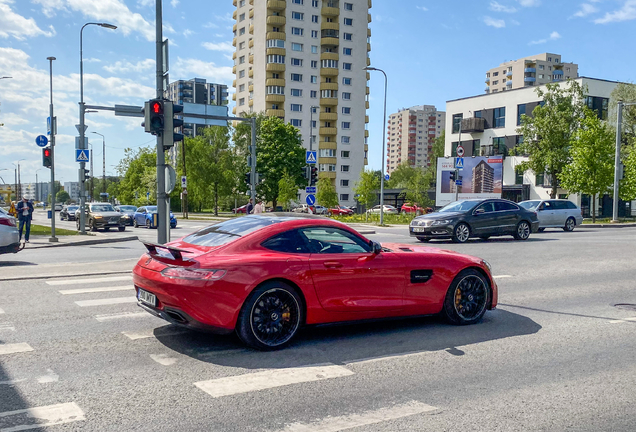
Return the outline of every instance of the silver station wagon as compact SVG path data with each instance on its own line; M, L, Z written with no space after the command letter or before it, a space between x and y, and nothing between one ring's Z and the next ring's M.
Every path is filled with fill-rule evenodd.
M539 231L543 231L546 228L560 228L566 231L573 231L576 225L580 225L583 221L581 210L576 204L568 200L549 199L551 200L529 200L518 203L518 205L526 209L537 213L539 222Z

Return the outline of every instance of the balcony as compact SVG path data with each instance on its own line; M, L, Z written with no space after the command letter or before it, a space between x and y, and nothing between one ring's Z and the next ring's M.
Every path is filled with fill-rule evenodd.
M326 142L322 141L320 142L319 143L319 149L337 149L337 143L335 142Z
M237 43L237 38L235 37L234 36L232 44L235 48Z
M365 135L364 133L366 139L367 138L369 137L369 131L367 130L365 130Z
M248 43L249 48L253 48L254 46L254 40L252 39L250 39Z
M235 51L232 56L232 59L235 60L237 56L237 52Z
M235 10L233 13L232 17L235 21L237 18L237 12L239 11Z
M248 60L249 63L252 64L254 63L254 55L249 55Z
M336 164L337 162L337 158L335 157L319 157L318 163L321 164Z
M335 68L321 68L320 71L320 75L330 77L337 76L339 71Z
M557 69L553 70L553 75L558 75L563 76L564 72L562 71L564 70Z
M267 24L270 25L285 25L287 19L283 16L279 16L271 15L267 17Z
M511 87L513 83L512 80L508 80L506 83L506 86Z
M252 107L254 103L253 99L251 99L248 101L248 105L251 107Z
M271 31L266 33L266 39L271 39L286 40L286 34L283 32L277 32Z
M336 46L340 45L339 44L339 39L334 37L323 37L321 40L321 45Z
M253 69L249 69L248 73L248 77L251 78L253 78L254 73Z
M369 116L367 115L365 115L365 123L369 123Z
M338 17L340 12L338 1L325 1L322 6L321 13L323 16L330 17Z
M336 179L336 172L334 171L321 171L323 172L319 172L319 179L322 178Z
M286 50L283 48L267 48L266 53L266 55L286 55Z
M233 32L236 32L238 27L238 24L234 24L233 27Z
M266 115L269 117L283 117L285 116L285 112L284 110L276 109L269 109L267 110L266 111Z
M336 83L332 82L332 83L331 83L324 82L320 83L320 90L338 90L338 83Z
M283 0L268 0L267 3L267 8L273 10L284 10L286 7L286 2Z
M371 50L371 44L369 43L367 43L367 52L370 52Z
M250 25L249 29L249 33L252 34L254 34L254 25L252 25L254 24Z
M535 77L527 76L525 77L524 78L524 82L527 83L532 83L536 82L536 78Z
M488 93L490 92L490 87L488 86L486 87L485 88L485 92Z
M524 70L525 73L536 73L536 68L532 67L526 67Z
M476 118L466 118L461 121L462 132L470 133L473 132L483 132L485 128L485 119L481 118Z
M320 60L339 60L339 54L336 52L322 52L320 56Z
M320 105L323 106L337 106L338 104L338 99L336 98L320 98Z
M253 84L252 84L248 86L248 90L249 92L253 92L254 88Z
M319 130L319 134L324 136L325 135L329 136L333 136L337 135L337 128L333 127L320 127Z
M254 16L254 10L253 8L249 10L249 14L248 14L250 19L252 19Z
M271 72L281 72L285 71L285 66L284 64L274 63L268 63L266 66L266 71Z
M275 103L284 103L285 99L285 97L284 95L280 95L270 94L265 97L266 102Z
M506 74L506 77L512 77L513 75L512 71L508 71Z
M335 30L339 31L339 23L337 22L329 22L323 21L321 24L321 30Z
M277 79L273 78L268 78L266 81L266 86L280 86L284 87L286 83L285 79L280 79L282 78Z

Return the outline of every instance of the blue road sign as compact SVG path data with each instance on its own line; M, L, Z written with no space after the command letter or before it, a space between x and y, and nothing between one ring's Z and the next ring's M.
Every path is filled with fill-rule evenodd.
M459 157L455 158L455 168L458 169L463 169L464 162L464 158L462 157Z
M390 178L390 175L388 174L387 173L384 177L384 178L387 182Z
M50 135L51 133L51 116L47 117L47 135Z
M44 147L48 144L48 140L46 136L42 135L41 135L37 137L35 141L38 146L40 147Z
M150 197L150 192L147 192L146 196L148 200Z
M311 194L308 194L306 197L306 203L311 206L315 205L316 199L315 195Z
M316 187L314 186L307 186L309 187L305 187L305 192L308 194L315 194L316 192Z
M317 162L317 152L315 151L306 151L306 163L309 164L316 164Z
M462 186L462 181L463 180L459 179L455 181L455 185L458 186Z
M89 161L89 150L87 149L77 149L75 150L76 158L76 162L84 162L88 163Z

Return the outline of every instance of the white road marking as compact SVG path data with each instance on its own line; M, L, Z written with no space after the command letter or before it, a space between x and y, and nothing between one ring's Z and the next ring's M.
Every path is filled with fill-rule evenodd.
M133 296L130 297L126 297L112 298L89 300L75 301L74 303L81 307L87 307L98 306L119 304L128 303L137 303L137 298Z
M417 401L412 401L407 403L363 412L359 414L353 414L334 417L329 417L310 423L295 423L289 424L280 432L336 432L359 427L371 425L415 415L429 413L437 410L437 408Z
M151 338L156 337L154 331L156 329L149 329L151 330L139 331L126 331L122 332L125 336L132 340ZM159 336L171 336L185 333L187 330L176 329L168 332L161 333ZM151 314L144 313L143 313L147 315Z
M388 360L393 360L398 359L419 356L431 353L429 351L414 351L400 354L379 356L353 360L344 362L345 365L352 365L365 364Z
M22 378L24 379L20 379L5 381L0 381L0 385L13 385L22 382L27 381L27 378Z
M26 352L35 351L28 343L14 343L12 344L4 344L0 345L0 355Z
M177 358L171 357L170 357L166 354L150 354L150 358L160 364L165 366L169 366L172 365L177 362Z
M52 371L51 369L47 369L47 374L42 376L38 377L37 378L38 383L45 383L56 382L59 380L59 376Z
M0 326L0 331L14 331L16 330L12 323L1 323Z
M256 391L300 383L316 381L353 375L355 373L341 366L330 364L326 365L268 370L261 372L247 374L197 382L193 384L211 396L216 398L231 395Z
M126 276L116 276L97 278L70 279L52 280L47 280L46 284L53 286L66 285L87 284L91 285L97 283L118 281L131 280L133 275L128 275Z
M514 276L511 275L497 275L492 277L495 279L510 278Z
M0 413L0 418L12 416L20 416L21 419L25 413L28 419L23 419L29 423L1 429L0 432L15 432L30 429L39 429L50 426L85 420L84 413L76 403L67 403L38 407Z
M110 287L92 288L80 289L62 290L58 291L61 295L69 295L89 293L103 292L126 291L133 291L135 287L128 285L124 286Z
M137 318L152 317L152 315L146 312L127 312L125 313L120 313L108 314L96 315L95 318L97 321L102 322L119 319L126 318Z
M636 322L636 317L632 317L631 318L627 318L616 320L612 320L608 322L612 324L618 323L629 322Z

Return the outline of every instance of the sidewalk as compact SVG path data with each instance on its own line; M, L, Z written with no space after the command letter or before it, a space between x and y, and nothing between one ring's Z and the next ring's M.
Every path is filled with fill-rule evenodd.
M100 233L89 233L91 234L83 235L57 236L58 242L49 242L50 236L31 236L28 244L27 242L25 249L33 249L70 246L81 246L131 241L138 240L138 237L134 235L122 236L117 237Z

